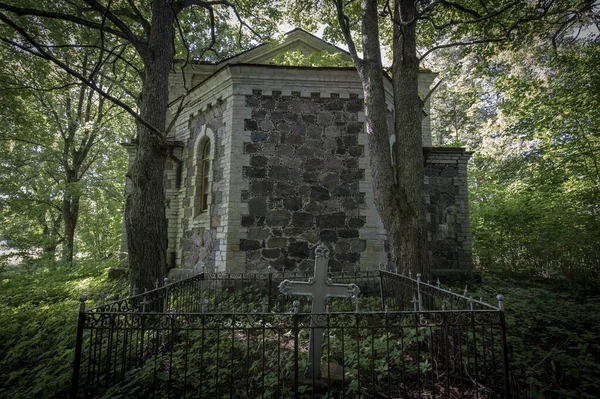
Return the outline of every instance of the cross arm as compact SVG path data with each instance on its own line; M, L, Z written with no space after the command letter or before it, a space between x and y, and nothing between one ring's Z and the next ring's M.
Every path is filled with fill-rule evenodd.
M295 295L314 296L314 293L312 291L312 286L313 286L312 282L300 282L285 280L280 283L279 288L281 294L286 295Z
M360 291L359 287L355 284L338 284L326 282L327 287L325 295L328 297L338 297L347 298L356 297L359 295Z

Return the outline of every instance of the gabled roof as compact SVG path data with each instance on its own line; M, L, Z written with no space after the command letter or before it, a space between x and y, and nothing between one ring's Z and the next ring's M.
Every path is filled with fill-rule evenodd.
M267 42L224 60L211 64L221 66L231 64L272 64L274 56L291 51L300 51L307 56L313 53L318 52L341 53L344 60L352 61L349 53L341 48L331 44L312 34L300 28L297 28L286 33L281 41Z

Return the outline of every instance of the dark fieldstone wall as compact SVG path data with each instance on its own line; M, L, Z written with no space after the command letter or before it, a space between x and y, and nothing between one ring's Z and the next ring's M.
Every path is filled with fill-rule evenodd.
M248 202L248 214L242 216L241 225L249 230L246 238L240 240L240 250L245 252L247 270L263 270L270 266L278 270L313 269L313 248L321 241L329 244L332 250L331 270L353 269L358 262L366 248L366 241L359 237L359 230L365 223L365 218L360 215L359 208L364 202L364 194L359 192L359 181L364 180L364 170L359 168L359 158L363 156L364 149L357 141L365 126L357 118L363 107L363 101L356 96L344 100L332 93L330 98L321 98L317 92L309 98L301 98L297 92L290 97L282 97L277 91L270 96L263 95L256 89L252 95L246 97L246 106L252 108L252 118L245 120L245 130L250 132L250 141L244 142L244 152L250 156L250 162L243 170L243 175L249 182L249 190L242 192L242 201Z
M224 127L223 116L224 103L195 116L190 121L190 135L185 146L183 176L183 186L185 190L183 201L183 216L182 220L183 234L181 243L182 257L182 267L186 268L199 269L203 263L209 270L215 268L215 252L220 248L216 233L222 222L218 212L222 204L223 190L223 157L224 151L222 145ZM212 173L211 198L209 212L194 218L194 188L196 184L197 167L193 164L194 158L194 153L197 149L196 142L202 138L201 133L204 124L213 131L214 139L211 143L214 149L214 158L212 162Z
M467 176L467 164L471 154L462 148L426 148L425 185L428 238L432 274L436 277L452 279L468 277L472 271L471 234L469 216Z

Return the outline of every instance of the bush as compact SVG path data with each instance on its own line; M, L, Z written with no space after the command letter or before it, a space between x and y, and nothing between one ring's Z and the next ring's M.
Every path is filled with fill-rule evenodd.
M125 293L127 282L107 280L107 268L115 265L90 261L82 261L73 266L69 266L49 261L37 260L14 266L4 266L0 272L0 397L25 398L34 398L67 397L71 381L79 304L78 297L87 294L90 298L89 303L99 303L103 294L110 292L115 293Z
M506 279L492 278L476 289L473 295L479 296L491 303L498 292L505 295L506 316L510 363L512 376L520 397L541 398L597 398L600 391L600 381L597 374L600 369L600 320L597 316L597 310L600 306L600 296L597 291L587 291L580 286L573 286L569 288L529 281L513 281Z

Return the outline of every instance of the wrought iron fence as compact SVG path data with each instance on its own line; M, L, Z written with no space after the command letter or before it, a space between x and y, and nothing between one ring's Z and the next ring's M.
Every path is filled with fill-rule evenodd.
M73 384L73 397L121 397L292 398L353 398L357 397L418 398L510 398L504 317L501 303L495 307L411 277L384 271L359 272L330 274L333 281L344 283L355 282L361 289L360 299L333 299L323 314L310 314L310 300L292 302L290 298L280 296L277 286L284 279L308 279L309 275L301 273L230 274L203 274L122 300L86 310L83 301L80 313ZM324 328L321 363L322 376L306 376L310 330Z
M425 310L501 310L503 299L502 295L498 297L498 307L494 306L468 296L468 292L466 286L462 294L454 292L450 289L442 288L439 279L434 286L429 282L422 281L421 275L417 274L415 279L412 275L404 275L382 270L381 273L381 283L382 287L381 294L382 300L385 306L392 310L412 310L418 312Z

